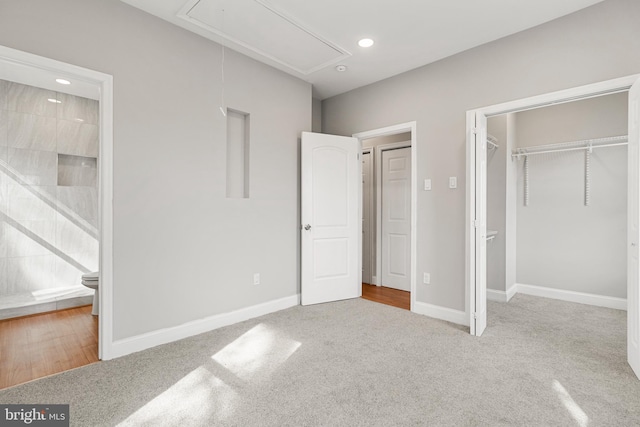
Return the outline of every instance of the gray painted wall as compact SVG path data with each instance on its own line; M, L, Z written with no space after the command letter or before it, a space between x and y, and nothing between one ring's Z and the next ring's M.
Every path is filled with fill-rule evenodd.
M516 283L516 219L517 211L516 207L517 177L517 163L511 160L511 153L516 144L516 112L488 118L488 132L498 139L499 148L488 150L487 205L487 211L488 229L498 231L498 235L487 245L487 288L491 289L506 292Z
M321 100L316 98L312 98L312 132L321 133L322 131L322 107Z
M498 139L498 148L488 150L487 155L487 229L497 231L495 238L487 242L487 288L496 290L505 291L505 276L506 214L506 161L508 148L507 143L507 115L495 116L487 119L488 133Z
M2 45L114 75L114 339L120 339L296 294L298 290L298 149L300 132L311 130L311 85L229 50L226 54L226 106L251 114L251 186L249 199L225 199L225 119L218 110L221 90L221 46L115 0L3 1L0 6L0 41ZM252 285L253 272L261 273L262 285Z
M587 208L584 204L585 172L585 152L568 152L531 156L529 162L530 202L527 208L523 202L523 160L518 161L517 212L517 282L527 284L614 297L626 298L627 157L627 147L594 149L591 161L591 203ZM517 113L516 139L518 147L522 147L622 135L627 135L628 96L625 92L586 100Z
M619 77L640 72L640 56L632 54L640 50L640 26L636 24L640 13L640 3L635 0L608 0L589 8L551 22L374 84L323 101L323 132L346 135L415 120L417 124L417 167L418 183L427 178L433 178L433 191L418 193L417 265L418 277L424 272L431 272L432 286L418 284L416 300L463 311L466 307L465 288L465 112L471 109ZM448 176L457 176L459 185L455 190L448 189Z

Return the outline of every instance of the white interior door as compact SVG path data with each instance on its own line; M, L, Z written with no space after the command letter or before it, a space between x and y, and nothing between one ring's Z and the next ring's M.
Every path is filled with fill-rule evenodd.
M475 216L475 271L475 309L473 306L473 315L471 321L475 323L475 328L472 328L475 332L476 337L482 335L486 327L487 321L487 316L486 281L487 277L486 270L487 261L486 246L486 239L487 221L486 217L487 191L487 119L485 115L481 113L476 113L475 133L475 183L476 187Z
M627 314L627 339L628 361L636 375L640 378L640 295L639 288L640 274L639 251L638 246L640 242L639 220L640 214L639 204L640 198L640 151L639 147L640 143L639 107L640 99L640 79L631 88L629 94L629 116L628 163L628 217L627 288L627 303L628 307Z
M301 147L301 207L302 229L301 244L302 248L301 263L301 303L306 305L359 297L361 292L361 183L360 142L355 138L303 132Z
M411 147L394 149L381 151L381 203L382 207L381 228L381 285L388 287L406 291L411 291L410 273L411 267L410 259L411 247Z
M373 284L373 264L372 235L373 226L372 221L374 213L373 210L373 172L372 151L362 153L362 199L363 203L362 210L362 265L362 280L364 283Z

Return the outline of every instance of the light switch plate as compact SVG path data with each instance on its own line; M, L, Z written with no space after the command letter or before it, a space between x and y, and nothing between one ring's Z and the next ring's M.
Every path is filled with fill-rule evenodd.
M425 179L424 182L424 190L426 191L430 191L432 188L432 183L431 179Z
M449 177L449 187L450 189L454 189L457 188L457 177L453 176L455 177Z

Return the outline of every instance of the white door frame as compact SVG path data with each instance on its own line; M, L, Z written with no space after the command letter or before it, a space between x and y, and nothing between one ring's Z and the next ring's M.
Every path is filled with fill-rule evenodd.
M411 174L411 252L410 256L411 270L411 289L410 310L414 311L416 299L417 239L417 160L417 122L413 121L354 134L352 136L358 138L361 142L366 139L391 135L408 132L411 132L411 165L412 169ZM380 281L379 268L380 268L379 259L377 259L376 263L377 280ZM373 162L379 162L377 155ZM376 225L378 228L379 221Z
M382 153L385 151L403 148L412 147L410 142L405 141L403 142L399 142L386 144L375 147L375 158L379 160L374 164L376 188L376 212L375 210L376 218L376 274L377 286L382 286L381 272L382 268L382 193ZM411 261L411 271L413 271L413 261ZM413 197L413 182L411 182ZM413 222L411 222L411 228L413 231ZM414 237L412 234L411 236L412 240ZM413 165L413 157L412 159L412 167ZM413 214L413 210L411 210L412 216ZM412 179L413 177L413 170L412 172ZM413 151L411 153L413 156Z
M112 201L113 197L113 77L110 75L28 53L6 47L0 45L0 65L9 66L20 66L55 74L61 77L94 85L99 89L99 146L98 169L99 207L99 244L100 248L99 263L100 269L99 304L99 320L98 357L103 360L107 360L113 357L112 347L113 343L113 209Z
M375 163L375 151L373 147L362 148L362 153L363 155L367 153L371 155L369 172L371 179L371 195L373 196L373 183ZM370 246L369 250L370 256L370 266L375 252L371 240L373 237L373 228L369 223L369 229L365 231L369 232ZM363 203L363 219L364 217L364 209L368 210L370 215L370 219L373 219L375 213L373 197L371 199L369 205L365 207ZM369 274L371 278L371 284L379 285L377 277L374 275L374 271L370 271ZM364 191L363 194L363 199L364 197ZM364 242L364 235L363 240ZM364 258L363 263L364 265Z
M466 172L467 176L466 185L466 258L466 314L470 320L470 333L475 336L475 323L473 309L476 290L476 270L475 266L476 246L474 225L476 202L475 137L474 132L476 113L483 114L487 117L513 112L517 112L615 93L628 91L632 84L639 78L640 74L629 76L531 97L467 111L466 130L467 151L466 164Z

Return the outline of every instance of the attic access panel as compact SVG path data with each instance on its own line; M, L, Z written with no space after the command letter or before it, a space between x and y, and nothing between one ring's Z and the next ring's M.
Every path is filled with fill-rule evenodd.
M216 34L232 42L277 62L300 73L307 75L350 56L350 53L307 29L283 12L276 9L263 0L189 0L177 16Z

